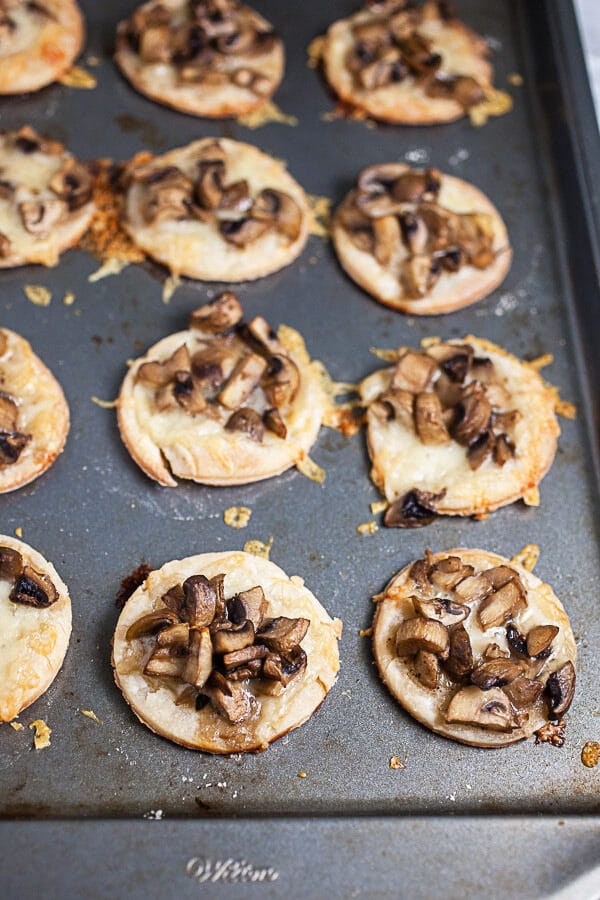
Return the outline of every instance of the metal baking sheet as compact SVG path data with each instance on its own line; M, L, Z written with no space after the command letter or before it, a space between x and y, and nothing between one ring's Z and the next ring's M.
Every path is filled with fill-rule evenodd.
M329 848L319 865L358 871L356 849L369 833L390 850L400 841L418 850L416 825L431 835L496 834L515 858L530 859L499 820L460 817L546 814L544 819L514 820L516 827L555 848L554 883L541 861L532 863L531 897L574 875L591 862L598 839L598 820L569 819L571 864L559 870L559 820L598 812L598 774L579 762L583 742L598 738L600 662L597 466L594 331L599 317L596 136L571 4L462 0L456 4L461 17L491 40L498 86L507 87L516 101L513 112L474 130L467 120L433 128L366 127L361 122L322 120L334 101L317 73L306 68L306 45L334 19L354 11L355 0L254 3L283 34L288 58L285 78L276 98L283 111L299 117L298 128L273 123L253 132L235 123L198 120L156 105L135 93L110 62L115 24L135 6L123 0L81 1L89 25L85 58L96 57L97 88L89 92L55 85L33 96L0 100L1 129L28 123L63 141L81 158L126 158L143 148L158 153L210 134L243 139L284 160L307 191L340 201L362 165L397 159L432 165L472 181L491 197L505 218L516 256L504 284L479 304L443 318L411 319L382 308L343 275L328 244L315 237L295 264L268 278L238 287L246 312L300 328L314 357L323 359L335 379L357 381L378 366L368 347L418 343L426 335L488 337L527 359L551 351L556 360L544 373L579 410L576 421L564 421L556 462L541 486L542 507L509 506L482 522L446 518L418 531L381 530L365 538L355 532L379 494L370 482L364 440L322 430L312 456L328 473L322 487L293 471L257 485L225 490L182 484L176 490L157 487L138 470L119 441L114 412L93 404L90 397L115 398L128 360L161 337L182 327L191 311L220 287L186 281L167 306L160 301L164 273L154 265L130 266L117 277L87 282L99 263L81 251L69 251L53 271L35 267L0 272L1 323L25 335L63 383L73 422L65 453L42 479L0 501L0 532L23 528L23 538L53 560L72 592L74 632L64 667L48 693L20 717L24 725L43 717L53 729L51 749L35 753L29 730L0 729L0 812L4 865L14 873L14 897L29 883L19 863L33 837L45 865L56 842L80 841L82 818L97 865L76 844L72 865L46 871L59 896L65 870L100 879L100 863L113 841L123 846L129 874L150 861L159 830L184 843L176 862L183 880L186 862L230 835L236 853L274 868L286 856L289 878L270 885L270 892L303 884L288 851L294 836L321 835ZM241 547L247 539L274 536L272 558L290 574L300 574L330 612L344 620L339 681L311 721L262 754L223 759L185 750L153 735L135 719L112 682L110 640L118 613L113 602L120 580L144 559L155 566L192 553ZM378 681L368 641L357 633L371 623L372 597L401 566L430 547L481 546L510 556L531 541L543 549L536 573L551 583L568 610L578 642L578 688L563 749L527 743L492 751L467 748L429 733L405 714ZM237 532L223 525L223 509L238 502L253 508L249 528ZM50 307L33 306L22 294L26 283L45 284L54 294ZM370 897L390 889L393 857L377 854L381 870ZM218 818L226 822L150 824L142 818ZM263 824L233 818L284 817L272 839ZM508 73L522 73L523 87L507 86ZM392 754L406 762L405 770L389 769ZM93 709L103 725L82 716L79 709ZM305 896L319 896L319 883L310 881ZM72 307L61 303L67 290L77 295ZM493 878L489 867L477 885ZM181 881L180 897L192 889Z

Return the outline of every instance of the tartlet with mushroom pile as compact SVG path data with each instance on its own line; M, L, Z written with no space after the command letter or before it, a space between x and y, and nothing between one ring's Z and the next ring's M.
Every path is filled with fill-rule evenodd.
M403 163L385 163L367 167L361 171L357 183L337 209L333 221L333 240L340 263L349 276L365 290L386 305L412 315L428 315L450 312L471 304L487 295L502 282L510 267L512 253L505 225L498 211L483 193L467 182L434 169L415 169Z
M303 249L308 235L309 212L304 191L279 162L250 145L232 140L206 138L139 165L134 162L126 169L123 224L134 241L143 251L178 275L204 280L236 282L258 278L276 271L291 263Z
M552 464L560 431L555 414L556 397L535 369L489 341L469 336L463 339L429 343L418 351L400 348L394 366L378 370L361 383L360 394L367 411L367 443L372 464L371 477L390 503L383 521L390 527L420 527L428 524L438 515L482 515L522 498L533 504L537 486Z
M282 79L284 67L284 52L282 43L269 22L248 6L231 0L153 0L138 7L129 18L119 24L115 59L123 73L137 90L154 100L193 115L212 117L236 116L259 108L274 92Z
M71 604L67 588L52 565L38 552L20 540L0 534L0 723L10 721L46 691L59 671L66 653L71 632Z
M406 0L371 0L357 13L336 22L328 29L323 50L324 69L328 82L342 101L378 120L400 124L425 125L452 121L463 116L473 107L483 102L492 86L493 71L488 59L488 47L483 39L457 19L446 0L425 2L420 6Z
M150 476L165 486L177 486L176 477L213 485L244 484L275 476L305 459L318 434L327 404L318 363L311 362L300 334L284 325L276 333L260 315L245 323L241 305L233 292L226 291L191 314L189 329L163 338L129 368L118 399L118 423L124 441L135 462Z
M63 251L75 245L88 227L94 214L94 204L92 199L93 181L87 166L77 161L61 143L41 136L27 125L17 130L0 133L0 267L5 268L39 262L47 266L55 265Z
M11 330L2 328L0 332L0 493L9 492L29 483L45 472L63 450L69 428L69 409L61 387L50 371L34 353L26 340Z
M426 556L407 566L390 581L378 602L373 624L373 649L380 676L395 698L414 718L433 731L463 743L483 747L499 747L529 737L550 720L562 718L571 705L575 689L576 647L568 616L551 588L519 564L484 550L457 549Z
M342 622L332 619L299 577L290 578L271 561L246 553L233 551L203 554L171 562L151 574L126 603L118 621L113 642L113 664L117 683L137 717L154 731L184 746L217 754L263 750L275 740L305 722L321 704L335 681L339 665L338 644Z
M0 5L0 94L17 94L36 91L60 78L69 68L81 50L84 38L84 22L77 3L72 0L4 0Z

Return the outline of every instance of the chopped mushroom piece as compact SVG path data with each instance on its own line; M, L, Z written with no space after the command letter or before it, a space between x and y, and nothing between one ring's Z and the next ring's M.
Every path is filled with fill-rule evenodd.
M22 572L18 577L9 595L9 599L15 603L19 603L39 608L49 607L59 599L58 592L48 575L36 572L31 566L24 565Z
M527 653L529 657L536 658L545 658L550 655L552 643L559 632L559 628L552 625L543 625L532 628L527 634L526 641Z
M147 181L142 213L145 220L148 224L158 224L165 221L179 221L189 217L192 200L192 182L180 171L173 167L155 173L151 181Z
M22 573L24 564L22 555L16 550L10 547L0 546L0 578L7 580L11 580L18 577Z
M485 692L475 686L468 686L458 691L451 700L446 713L446 722L451 723L462 723L504 732L510 731L517 726L516 718L506 694L500 688L493 688Z
M395 643L397 655L401 657L414 655L420 650L438 654L442 654L446 652L449 640L448 629L437 620L418 617L403 620L398 627L396 634Z
M264 434L264 425L261 416L253 409L247 407L243 407L233 412L225 424L225 429L229 431L238 431L244 433L251 440L258 443L262 442Z
M528 656L527 645L526 639L514 624L511 623L506 626L506 634L508 646L512 652L519 656L526 657Z
M57 224L67 209L67 204L62 200L49 199L42 201L30 200L19 203L18 207L25 230L34 235L43 236L47 235L53 226Z
M153 652L146 664L143 671L145 675L152 676L173 677L182 678L186 663L186 658L178 653L177 649L168 647L157 647Z
M496 437L491 429L488 429L472 442L467 451L467 458L469 465L472 470L477 470L493 453L495 460Z
M443 598L436 598L432 600L423 599L416 596L411 598L416 612L423 617L436 620L447 626L455 625L465 620L468 616L470 612L470 608L452 600Z
M223 160L200 161L199 165L200 170L198 180L195 186L195 191L196 199L203 208L209 210L213 210L220 206L223 194L223 180L225 173L225 164Z
M427 255L414 255L402 261L400 272L400 277L402 285L408 298L418 298L426 296L436 283L441 273L441 268L438 260Z
M491 417L492 409L489 402L480 390L474 390L464 398L457 408L457 415L452 430L452 436L459 443L469 447L487 427Z
M474 570L472 566L463 563L460 557L454 556L448 556L436 562L432 567L429 576L432 583L437 587L443 590L453 590L459 582L473 574Z
M495 589L501 588L511 580L516 580L520 582L516 571L507 566L501 565L485 570L483 573Z
M60 169L49 182L49 188L68 204L70 210L76 210L88 203L92 195L93 181L88 167L73 158L67 158Z
M282 354L277 354L270 357L267 369L262 378L262 386L269 403L278 408L288 406L295 398L300 385L300 376L298 368L291 358Z
M525 592L521 583L516 581L510 581L492 594L482 602L477 611L480 624L484 631L505 624L519 611L527 607L527 602Z
M184 680L199 689L203 687L210 676L213 664L212 653L212 645L210 633L208 627L191 627L190 632L189 647L185 667L182 676Z
M231 410L238 409L248 398L259 382L267 367L267 363L264 357L251 353L240 360L234 369L227 383L220 393L218 399L221 404Z
M471 643L468 633L462 624L456 627L451 629L449 633L449 650L448 657L445 663L445 669L452 678L460 680L469 675L473 668L474 661Z
M219 713L226 717L231 724L237 724L249 718L252 710L250 696L239 684L228 681L220 672L213 672L203 691L209 698L212 704Z
M249 647L254 643L255 637L255 628L253 622L249 620L244 620L243 622L234 625L227 623L221 627L213 631L213 645L216 653L229 653Z
M173 395L176 402L188 414L193 415L203 412L206 408L207 404L202 391L200 381L194 378L190 372L176 372L173 387Z
M424 392L417 395L414 402L414 412L417 433L422 443L429 445L437 445L449 443L451 439L442 417L442 409L440 401L436 393L432 392Z
M238 324L243 316L243 309L236 295L231 291L224 291L208 303L201 306L192 313L190 319L190 327L212 334L223 334Z
M182 584L184 595L182 611L185 618L191 626L200 627L209 625L214 619L216 607L216 593L214 588L204 575L193 575L186 579Z
M236 245L242 247L256 240L268 231L272 224L270 220L259 220L255 218L244 218L236 220L226 220L221 222L219 226L220 233L228 242Z
M395 367L390 387L394 390L404 390L413 393L417 393L425 391L429 385L437 367L435 361L431 359L425 354L407 350L400 358Z
M142 364L137 373L137 379L143 383L156 387L163 387L173 380L177 371L189 371L191 365L189 352L187 347L184 343L167 359L162 362L157 361L153 361Z
M254 218L268 223L274 223L279 231L288 237L293 242L299 237L302 227L303 216L301 208L291 196L281 191L270 189L264 189L257 196L252 207L252 214Z
M477 575L471 575L461 580L454 586L454 590L460 602L465 603L473 603L482 600L492 592L493 588L489 580L486 578L484 573Z
M15 432L0 431L0 465L10 465L17 461L25 448L31 440L31 435Z
M248 323L247 330L250 338L257 342L257 344L270 354L279 354L283 352L284 348L280 341L276 332L262 316L257 316Z
M374 255L378 262L384 266L389 265L400 246L401 242L401 235L399 222L396 216L391 215L375 218L372 223L374 239Z
M399 222L403 239L411 254L416 256L425 255L429 237L429 231L423 219L411 212L407 212L399 215Z
M546 684L545 690L550 714L554 718L561 716L568 711L573 699L576 679L574 667L572 661L567 661L557 670L549 675Z
M241 665L246 665L256 660L260 660L267 656L268 652L267 648L259 644L245 647L225 653L223 657L223 663L226 669L235 668Z
M281 439L285 439L287 435L287 428L279 412L276 408L269 408L263 414L263 423L267 429Z
M263 589L259 585L244 591L240 592L227 602L227 609L230 620L236 625L246 620L251 621L256 631L258 631L264 619L268 605Z
M384 524L388 527L407 527L414 528L429 525L437 516L435 505L436 501L442 498L445 492L435 494L415 489L390 504L384 516Z
M14 399L4 392L0 390L0 431L14 432L16 430L18 418L18 407Z
M307 657L305 652L299 645L286 652L276 653L271 653L266 656L264 660L262 672L264 677L275 680L285 687L295 678L305 671L307 663Z
M129 627L126 633L126 640L130 640L156 634L160 630L179 623L178 617L176 613L166 608L162 608L155 611L148 613L137 620Z
M397 389L391 389L380 395L378 402L384 405L386 414L384 419L388 420L390 411L395 421L412 431L415 426L414 410L415 402L415 398L413 394L407 390ZM372 404L372 408L376 413L376 408Z
M494 461L497 465L502 466L511 459L514 458L516 450L515 444L509 440L505 434L499 434L496 439L494 449Z
M429 579L430 564L427 559L422 558L414 562L411 567L409 572L409 576L415 583L415 584L420 591L427 596L431 594L431 583Z
M523 674L523 670L520 664L508 658L497 658L480 663L471 674L471 681L484 691L510 683Z
M160 629L156 637L158 646L184 648L188 647L190 632L190 627L188 623L178 622ZM129 631L126 636L129 637Z
M437 654L421 650L417 652L414 662L415 672L420 682L426 687L433 690L437 685L440 673L440 664Z
M540 697L543 691L543 686L539 681L531 679L524 675L520 675L503 689L516 709L520 710L534 705Z
M302 617L292 618L281 616L273 619L262 625L258 635L259 640L272 650L280 652L290 651L304 639L310 625L310 620Z

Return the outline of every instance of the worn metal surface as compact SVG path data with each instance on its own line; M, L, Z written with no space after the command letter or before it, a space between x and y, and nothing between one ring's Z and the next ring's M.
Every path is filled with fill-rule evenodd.
M155 486L133 464L119 440L114 412L92 404L90 397L115 398L128 358L185 323L188 312L212 294L216 286L185 282L167 307L161 301L161 271L151 266L131 266L119 276L91 284L86 279L99 263L82 252L70 252L50 271L35 267L0 272L1 323L24 334L61 380L71 406L72 428L65 453L43 479L0 500L0 532L23 528L23 538L53 560L72 592L74 632L64 668L48 693L20 717L24 725L43 717L53 729L51 749L33 752L30 730L0 729L0 812L4 817L141 816L159 808L164 816L280 816L543 812L557 816L598 810L598 774L580 763L582 743L598 737L600 662L596 650L600 636L597 492L590 439L593 405L574 422L565 421L555 464L542 484L540 509L514 505L481 522L445 519L420 532L384 530L365 538L355 532L378 495L370 481L363 436L349 440L323 429L312 456L327 470L327 482L319 487L294 471L258 485L221 490L183 484L175 490ZM529 50L524 4L464 0L456 5L466 21L494 40L497 85L505 87L507 73L525 73L525 87L509 87L516 103L513 112L474 130L468 121L432 128L365 127L364 123L321 120L333 101L317 74L305 67L305 46L333 19L354 9L352 0L256 3L283 34L288 55L286 76L276 98L282 109L299 117L298 128L272 124L252 132L236 124L197 120L148 102L121 79L110 59L115 23L134 6L121 0L83 1L89 32L87 53L100 58L95 91L54 86L32 97L0 100L0 125L4 130L27 122L66 142L81 158L127 157L144 147L158 153L205 135L224 135L246 140L283 159L308 192L340 200L362 165L396 159L428 163L472 181L489 195L505 216L516 255L506 282L486 300L459 313L434 319L414 320L384 309L343 276L329 245L314 236L300 260L274 276L238 288L246 311L300 328L314 357L323 359L335 378L355 382L378 366L368 347L416 343L425 335L488 337L525 358L551 351L556 359L545 375L584 411L579 327L588 350L599 298L585 255L578 263L586 304L572 298L573 279L564 259L569 235L583 247L590 234L578 204L579 181L574 180L569 209L556 191L557 165L568 160L552 118L564 94ZM157 566L170 559L204 551L241 547L247 539L274 536L272 558L290 574L300 574L331 613L345 620L339 681L311 721L260 755L225 760L183 750L153 735L135 719L111 680L110 641L117 615L113 600L121 578L144 559ZM530 742L494 751L467 748L430 734L404 713L378 681L367 640L357 634L371 622L371 598L395 571L429 547L482 546L509 556L531 541L543 548L536 572L552 584L570 615L579 646L577 697L568 718L568 740L563 750ZM236 502L253 508L250 527L238 532L223 525L222 510ZM46 284L54 294L48 309L31 305L22 292L25 283ZM115 826L116 841L144 843L146 833ZM29 825L3 834L15 846ZM104 722L99 726L77 711L91 708ZM406 761L406 769L389 770L392 754ZM76 303L66 308L61 297L71 289ZM49 824L37 837L51 847ZM63 841L76 831L63 825Z

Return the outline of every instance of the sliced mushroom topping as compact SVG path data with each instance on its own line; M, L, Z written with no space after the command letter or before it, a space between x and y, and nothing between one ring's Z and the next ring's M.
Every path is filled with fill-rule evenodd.
M223 193L223 179L225 175L225 162L221 160L203 160L199 162L199 176L195 188L195 195L197 200L204 209L213 210L220 206Z
M263 422L266 428L280 438L285 439L287 435L287 428L279 412L276 408L268 408L263 414Z
M481 102L485 99L485 93L483 89L475 79L469 76L454 75L448 76L438 75L426 84L425 91L429 97L456 100L465 110Z
M187 648L189 643L190 631L190 627L188 623L178 622L174 624L169 625L161 629L156 636L158 646L163 647L176 647L180 649ZM129 631L126 636L129 637Z
M426 618L437 620L446 626L451 626L459 623L465 620L468 616L470 612L470 608L447 598L437 598L429 600L414 596L412 600L415 611L420 615Z
M205 410L207 405L206 400L203 395L200 382L196 379L188 372L176 372L174 381L173 392L174 397L178 405L184 409L188 414L193 415L197 414Z
M143 62L151 64L154 63L169 63L171 59L170 32L168 25L158 25L153 27L148 27L139 35L138 53Z
M183 344L168 358L162 362L156 361L152 361L141 365L137 373L137 380L148 385L156 387L162 387L172 381L177 371L189 371L191 365L189 353L187 346Z
M180 655L177 648L165 647L157 647L148 660L143 670L143 675L154 676L182 678L186 665L186 656Z
M251 440L257 443L261 443L264 436L264 425L261 416L254 409L247 407L242 407L234 412L229 418L224 426L227 431L238 431L243 433Z
M414 407L416 430L421 442L427 445L439 445L449 443L451 439L442 417L442 409L440 401L436 393L432 392L423 392L416 395Z
M401 235L399 222L396 216L390 215L374 219L372 224L374 240L374 255L376 259L381 265L386 266L391 262L401 245Z
M268 367L262 378L262 386L269 403L277 408L288 406L295 398L300 386L300 374L298 368L291 358L283 354L275 354L269 358Z
M476 470L494 453L495 456L496 438L491 429L487 429L474 440L467 450L467 460L471 469Z
M192 312L190 319L190 328L217 335L225 333L238 324L243 316L243 309L236 295L231 291L224 291L210 301Z
M73 158L68 158L49 182L49 188L62 199L66 201L71 210L78 209L91 200L93 183L89 168Z
M434 653L421 650L416 653L414 664L415 673L420 682L426 687L433 690L437 687L440 671L440 665L438 656Z
M529 657L536 658L545 658L550 655L552 643L559 632L559 628L552 625L541 625L533 628L528 632L526 640L527 653Z
M456 627L451 629L449 633L449 651L447 659L445 663L445 668L449 675L456 680L461 680L470 674L473 668L474 661L471 643L468 633L462 624Z
M524 675L520 675L503 689L504 691L515 708L520 710L534 705L540 697L543 691L543 686L539 681L529 678Z
M222 221L219 226L220 233L228 242L236 245L242 247L260 238L271 226L270 220L260 220L253 218L242 218L237 220L230 220Z
M213 340L209 345L194 354L191 361L191 366L194 376L203 384L206 389L220 387L223 383L232 373L238 360L238 355L235 350L218 341Z
M59 594L50 578L46 575L38 572L28 565L24 565L22 573L18 576L8 598L15 603L19 603L39 608L49 607L59 599Z
M161 630L173 625L177 626L179 622L178 614L166 608L162 608L149 613L136 620L128 629L126 633L126 640L131 640L156 634Z
M399 222L403 239L411 254L415 256L420 256L426 253L429 235L429 231L423 219L411 212L406 212L399 216Z
M253 659L245 664L234 669L229 669L227 672L227 678L231 681L241 681L256 678L263 674L263 661L260 657L259 659Z
M441 186L441 174L437 169L430 168L423 171L409 171L402 174L396 179L391 189L392 196L397 200L408 203L435 202Z
M224 186L219 205L219 210L231 211L239 213L244 213L249 211L253 205L253 201L250 194L248 182L245 180L241 180L228 185Z
M475 390L463 398L462 402L457 405L456 416L452 429L452 437L459 443L465 446L471 445L486 429L490 420L492 411L490 403L480 390Z
M185 668L181 676L184 680L199 689L203 687L210 676L213 666L211 637L208 627L191 627L190 632L189 646Z
M0 546L0 578L7 580L11 580L16 578L22 573L24 564L22 555L16 550L12 548L4 546Z
M182 584L184 595L182 611L185 618L191 626L199 627L208 626L214 619L216 608L216 593L214 588L204 575L193 575L186 579Z
M4 234L0 232L0 258L4 258L8 257L11 251L12 243L8 237Z
M250 321L247 326L247 334L241 334L244 339L255 341L257 345L270 354L279 354L283 352L284 348L275 331L262 316L257 316Z
M494 411L493 416L493 424L494 428L504 431L512 429L522 417L520 411L516 409L508 412L500 412ZM502 437L506 437L506 435L502 435Z
M436 502L443 498L445 491L436 494L415 489L391 503L384 517L384 524L388 527L407 527L414 528L427 526L435 519L438 514L435 507Z
M279 652L287 652L299 644L305 637L310 625L310 620L302 617L292 618L281 616L273 619L262 625L257 638L270 649Z
M567 661L558 669L549 675L546 684L545 692L546 694L549 712L553 718L560 716L567 712L572 702L574 694L576 677L574 667L572 661Z
M236 625L227 622L213 632L213 644L215 652L225 654L234 652L249 647L254 643L255 637L255 631L254 624L248 619Z
M414 582L420 592L427 596L431 593L431 584L429 580L429 574L430 566L427 559L419 559L413 563L409 571L409 576Z
M184 617L184 610L185 594L181 584L177 584L169 589L161 598L166 607L175 613L179 619Z
M509 623L506 627L506 636L508 645L511 651L518 656L524 657L528 657L527 644L526 638L521 633L513 623Z
M520 584L520 579L515 571L509 567L504 565L500 565L486 570L483 574L489 580L495 590L496 589L501 588L510 581L517 580Z
M429 75L436 71L440 66L442 62L442 58L440 54L431 52L431 42L423 35L415 31L401 39L397 40L402 52L403 59L415 75Z
M50 199L42 201L29 200L19 203L18 208L25 230L34 235L43 236L47 235L52 227L57 224L67 210L67 204L62 200L57 200Z
M494 688L484 692L476 686L472 685L460 689L451 700L445 717L448 723L458 723L477 726L507 733L517 726L516 718L506 694L500 688Z
M146 189L143 201L142 215L147 223L153 225L172 220L177 221L190 217L190 209L192 202L192 194L193 186L191 180L175 167L170 168L154 173L151 182L146 181Z
M506 658L510 657L510 652L504 650L496 643L490 643L485 649L483 653L483 658L486 660L498 659L502 658L506 659Z
M265 617L268 604L263 590L260 586L256 586L245 591L240 592L227 602L227 609L230 620L236 625L248 620L253 624L255 631L259 630Z
M426 391L434 375L436 368L436 363L424 353L420 353L408 350L402 355L396 364L392 378L391 385L392 390L404 390L414 393Z
M403 620L398 627L395 640L396 653L399 657L412 656L421 650L437 654L444 654L448 647L449 638L448 629L437 620L419 617Z
M415 425L414 412L414 406L415 396L409 391L398 389L390 389L380 396L378 400L370 406L376 414L379 407L383 405L384 415L385 422L391 417L403 426L412 431Z
M450 591L462 580L472 575L474 571L472 566L463 563L460 557L454 556L448 556L434 563L431 569L429 576L432 583L440 589Z
M266 647L259 644L257 645L247 646L238 650L225 653L223 657L223 663L226 669L235 668L241 665L245 665L255 660L266 658L268 651Z
M484 691L510 683L523 674L523 670L520 664L508 658L496 658L480 663L471 674L471 681Z
M266 656L264 660L262 672L264 677L278 681L285 687L295 678L305 671L307 664L307 657L305 652L299 645L286 652L276 653L271 653Z
M215 594L215 619L220 619L225 617L226 609L226 604L224 590L225 575L222 572L209 579L209 583Z
M14 399L3 391L0 390L0 431L11 432L16 430L18 419L18 406Z
M203 691L209 698L212 704L219 713L226 717L231 724L237 724L249 718L252 710L250 696L239 684L229 681L219 672L213 672Z
M64 145L60 143L41 136L34 129L29 126L23 126L16 132L16 136L14 142L16 148L21 152L25 154L29 154L37 152L53 155L58 155L64 151Z
M417 299L425 296L433 288L441 273L441 268L439 262L427 255L416 255L405 259L402 263L400 273L400 279L407 297Z
M493 454L494 461L497 465L502 466L515 456L516 450L515 444L504 434L501 434L496 437Z
M257 354L250 353L241 359L234 369L226 385L220 393L218 399L223 406L232 410L238 409L249 397L259 382L267 367L267 361Z
M31 440L31 435L17 432L0 431L0 465L10 465L16 462L25 448Z
M517 612L527 607L527 602L525 592L521 583L514 580L509 582L482 601L477 612L482 629L486 630L503 625L515 616Z
M295 241L299 236L302 229L303 213L298 203L289 194L273 189L264 189L256 196L252 209L253 217L268 224L275 223L278 230L287 236L291 241Z

